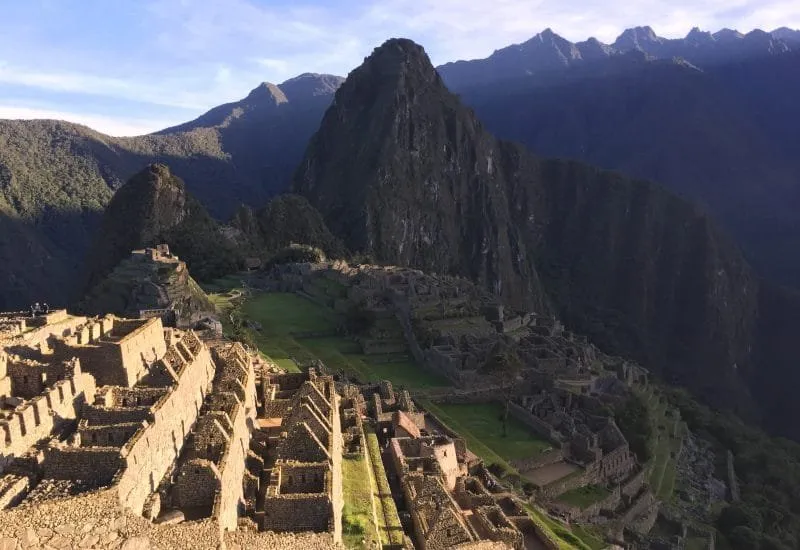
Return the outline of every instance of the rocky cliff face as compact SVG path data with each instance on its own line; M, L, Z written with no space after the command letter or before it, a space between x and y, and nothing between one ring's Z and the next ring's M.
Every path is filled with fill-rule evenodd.
M421 47L407 40L393 40L376 50L366 63L354 71L339 90L296 175L293 188L321 211L333 233L343 239L348 248L371 255L381 261L416 266L433 272L458 273L480 281L502 297L541 310L549 308L528 249L524 247L505 196L508 175L500 164L496 140L482 130L481 125L445 88Z
M578 163L538 159L519 146L494 139L443 84L421 47L407 40L390 40L378 49L340 87L295 176L294 189L321 211L333 233L342 238L351 250L372 254L377 260L467 276L484 284L508 304L561 314L569 324L596 339L605 348L639 358L668 377L702 391L718 403L737 404L746 414L751 412L749 396L737 369L747 363L752 339L757 289L747 264L702 213L653 184L634 181Z
M204 279L236 269L235 251L226 245L218 226L198 202L187 193L183 181L171 173L169 168L162 164L153 164L144 169L117 191L107 208L87 260L87 291L95 286L135 249L152 246L164 241Z

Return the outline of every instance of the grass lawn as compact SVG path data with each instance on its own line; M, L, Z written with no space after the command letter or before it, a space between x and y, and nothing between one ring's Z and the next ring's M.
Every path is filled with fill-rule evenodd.
M649 481L657 498L666 501L672 497L676 482L676 461L670 454L677 454L680 449L682 439L685 433L685 426L683 422L675 422L675 411L668 406L663 398L652 390L648 389L646 397L650 411L653 433L656 438L652 451L652 468Z
M391 492L381 458L379 444L376 435L373 430L365 425L365 432L368 454L371 466L372 478L374 485L377 490L377 496L379 500L379 505L377 510L379 529L382 541L386 544L394 545L403 544L403 532L395 503L391 496Z
M294 294L284 293L264 293L254 295L245 300L241 308L243 316L262 325L262 331L250 331L260 350L281 367L289 371L298 371L296 362L317 359L323 361L332 371L342 370L366 382L375 382L385 379L391 380L396 387L404 386L411 390L450 385L446 379L429 371L411 360L381 364L377 357L363 355L358 344L343 336L333 336L306 338L293 337L292 333L325 332L334 330L338 323L337 314L330 309Z
M599 538L590 533L587 529L576 526L571 529L566 525L550 517L545 513L537 508L524 502L523 506L526 510L529 516L544 532L552 538L560 550L600 550L608 546Z
M591 486L580 487L566 492L559 496L558 500L572 506L578 507L582 509L586 508L610 495L611 491L600 485L589 485Z
M242 307L242 313L248 318L261 324L263 328L261 332L265 335L287 335L294 332L325 331L336 329L337 321L334 312L296 295L287 293L263 293L254 295L245 301Z
M343 487L344 504L342 517L343 541L347 548L353 548L372 547L379 539L377 529L373 519L372 498L372 489L366 460L363 456L359 458L343 458L342 463Z
M509 415L507 422L507 435L503 437L503 431L501 417L504 412L503 406L496 403L485 403L483 404L436 404L437 408L458 425L450 427L460 432L464 431L469 433L507 461L529 458L539 454L545 449L553 445L549 442L536 436L523 424Z

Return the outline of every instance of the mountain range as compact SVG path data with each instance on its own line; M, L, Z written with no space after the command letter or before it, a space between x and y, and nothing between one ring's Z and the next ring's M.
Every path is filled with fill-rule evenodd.
M194 121L147 136L115 139L76 125L51 121L0 121L0 277L9 282L0 293L0 309L20 307L33 300L62 304L79 296L88 277L83 263L94 240L88 269L106 273L104 246L114 234L126 242L113 248L115 259L135 240L138 246L170 232L195 275L207 243L234 233L251 247L278 246L299 237L336 253L346 250L378 260L467 276L481 282L508 303L555 314L607 350L640 360L666 379L686 385L709 401L796 438L800 432L788 419L799 411L791 392L797 377L792 367L793 335L800 326L800 300L790 291L760 280L759 273L792 283L793 264L781 265L796 241L797 161L792 131L796 120L797 50L794 32L697 34L671 42L644 28L626 31L613 46L590 41L573 45L549 32L483 60L434 69L421 47L407 40L389 40L344 80L330 75L303 75L279 85L262 84L241 101L214 108ZM176 211L193 224L150 232L136 229L162 197L179 197ZM152 163L165 163L170 171L139 174L133 198L100 215L121 183ZM569 158L624 171L633 178L599 169ZM752 269L736 241L758 265ZM761 259L754 244L768 244ZM264 204L272 197L288 190L295 192ZM231 223L224 231L211 217ZM568 159L544 159L529 151ZM700 200L700 207L675 195ZM126 241L129 224L136 234Z
M84 283L83 261L99 228L102 213L116 189L149 163L166 163L175 174L187 182L191 191L217 219L229 219L243 203L261 207L269 198L286 189L292 173L332 97L332 92L343 79L327 75L305 74L277 85L262 83L241 101L216 107L194 121L150 135L126 138L112 138L83 126L60 121L36 120L32 121L0 120L0 273L0 279L7 281L0 292L0 309L18 308L37 300L61 305L79 297ZM53 286L54 277L61 283Z
M575 159L657 182L703 206L735 237L756 269L774 281L800 289L800 257L785 252L800 246L800 143L796 138L796 122L800 117L800 33L783 28L770 33L754 31L745 35L726 30L713 34L693 30L684 40L661 39L648 27L626 30L613 45L596 44L594 57L587 54L587 42L573 44L547 30L526 43L501 50L486 59L445 65L438 69L446 84L460 95L495 135L522 143L540 154Z

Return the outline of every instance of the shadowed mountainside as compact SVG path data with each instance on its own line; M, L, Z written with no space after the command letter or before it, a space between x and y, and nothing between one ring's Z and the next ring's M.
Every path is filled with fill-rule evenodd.
M791 32L764 33L760 31L735 36L723 31L714 35L693 31L686 39L670 40L657 37L648 27L628 30L601 56L580 56L586 43L573 44L548 31L519 46L506 48L483 60L462 63L474 73L466 80L450 64L439 68L445 79L496 136L525 144L539 154L575 159L659 182L672 191L703 205L734 236L758 271L772 281L800 288L800 259L786 252L800 246L800 142L794 138L794 122L800 118L800 104L794 99L800 95L800 43ZM553 63L553 59L570 59L569 63ZM575 57L563 56L563 52L576 52Z
M80 288L80 265L97 231L102 212L114 192L142 168L156 161L168 164L172 172L186 182L190 192L216 217L226 219L243 203L260 207L271 197L285 190L311 134L315 131L340 79L329 75L306 74L278 85L262 84L241 101L217 107L195 121L151 135L117 139L76 124L44 120L26 121L0 120L0 224L5 230L0 238L0 262L11 283L0 289L0 302L11 308L25 307L32 301L46 301L63 306Z
M294 188L321 211L331 229L352 251L370 254L380 261L463 275L483 283L508 303L557 312L573 327L609 350L636 358L659 372L665 379L686 385L712 403L754 419L766 413L772 429L796 437L800 434L785 418L797 408L792 398L773 403L770 388L781 375L781 366L764 359L765 335L795 309L787 303L782 313L764 300L765 292L739 251L701 210L652 183L637 181L575 162L539 159L519 146L494 139L443 84L421 47L407 40L390 40L378 49L340 87L295 176Z

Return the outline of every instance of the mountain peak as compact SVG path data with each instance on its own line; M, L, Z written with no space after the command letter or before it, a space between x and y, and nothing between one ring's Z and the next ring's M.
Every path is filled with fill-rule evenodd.
M739 40L745 36L737 30L728 28L725 28L713 34L714 39L718 41L727 40L725 41L735 40Z
M654 31L650 26L640 26L627 29L617 38L613 45L615 48L623 50L634 49L638 49L648 44L659 43L663 41Z
M332 95L345 79L339 76L329 74L309 73L304 73L285 81L278 86L290 101L294 101L301 97L306 97L327 96Z
M430 61L423 47L412 40L405 38L392 38L387 40L381 45L374 49L371 55L365 60L365 64L386 63L390 63L401 64L407 61L416 60L422 63L426 62L430 65Z
M711 33L706 31L702 31L699 27L693 27L687 35L686 38L687 41L695 43L709 41L714 39Z
M288 100L285 94L277 85L267 82L262 82L247 95L246 100L255 101L260 101L267 100L272 101L276 104L286 103Z
M369 74L370 80L386 83L393 82L392 77L400 77L404 75L414 75L426 81L431 81L437 77L436 71L423 47L409 39L401 38L392 38L373 50L370 56L366 58L363 64L352 72L359 73L362 77Z

